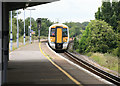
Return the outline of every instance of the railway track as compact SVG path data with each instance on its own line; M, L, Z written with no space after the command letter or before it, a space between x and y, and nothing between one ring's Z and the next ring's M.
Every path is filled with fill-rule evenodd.
M64 54L68 56L71 61L79 65L93 73L108 81L116 85L120 86L120 77L118 77L114 75L100 69L92 65L93 64L88 63L85 61L75 56L71 53L69 51L65 51Z

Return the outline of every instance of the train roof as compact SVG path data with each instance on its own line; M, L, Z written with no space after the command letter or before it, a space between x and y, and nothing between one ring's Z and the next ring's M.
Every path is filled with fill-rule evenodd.
M55 28L57 26L61 26L67 28L68 28L68 26L64 24L54 24L49 27L52 28L52 27Z

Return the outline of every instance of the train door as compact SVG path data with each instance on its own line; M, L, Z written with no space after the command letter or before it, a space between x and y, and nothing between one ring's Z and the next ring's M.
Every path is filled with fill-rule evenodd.
M57 28L57 43L62 43L62 28Z
M62 31L62 27L56 27L56 49L62 49L63 47L63 42Z

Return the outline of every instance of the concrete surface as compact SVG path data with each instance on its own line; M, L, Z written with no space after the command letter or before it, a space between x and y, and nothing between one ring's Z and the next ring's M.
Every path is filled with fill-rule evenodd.
M34 44L30 44L16 50L10 53L10 61L8 63L7 79L7 83L6 84L11 86L16 85L16 86L21 85L21 86L25 85L25 86L29 85L33 85L33 86L37 85L39 86L41 84L75 84L74 82L70 80L70 79L54 66L50 63L46 57L42 55L39 48L39 44L37 43L32 43Z
M77 79L75 80L78 80L82 85L87 86L111 86L111 84L105 80L101 79L103 78L98 78L93 75L85 70L83 70L83 69L71 64L72 63L70 63L56 54L52 52L55 52L50 50L52 49L49 49L46 45L46 43L42 43L41 45L43 46L41 46L43 51L50 57L51 57L54 62L55 62L60 66L71 75ZM65 58L67 58L66 56Z

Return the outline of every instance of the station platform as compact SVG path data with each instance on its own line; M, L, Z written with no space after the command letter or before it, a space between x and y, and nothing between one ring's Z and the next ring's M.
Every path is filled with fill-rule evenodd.
M20 48L14 51L9 54L10 60L8 63L7 80L7 85L22 85L20 86L26 85L24 86L29 85L33 85L50 84L76 84L72 81L58 69L53 65L50 62L40 51L39 47L39 43L32 43L34 44L30 44Z
M98 86L99 85L97 84L102 85L106 83L101 80L99 80L94 77L91 75L84 72L77 67L76 67L54 53L48 48L45 42L40 43L34 42L36 43L26 45L26 46L19 48L14 51L12 51L9 55L10 59L8 63L7 80L6 86L42 86L51 85L49 84L56 86L84 86L82 85L88 86L91 84L92 86L93 84Z

